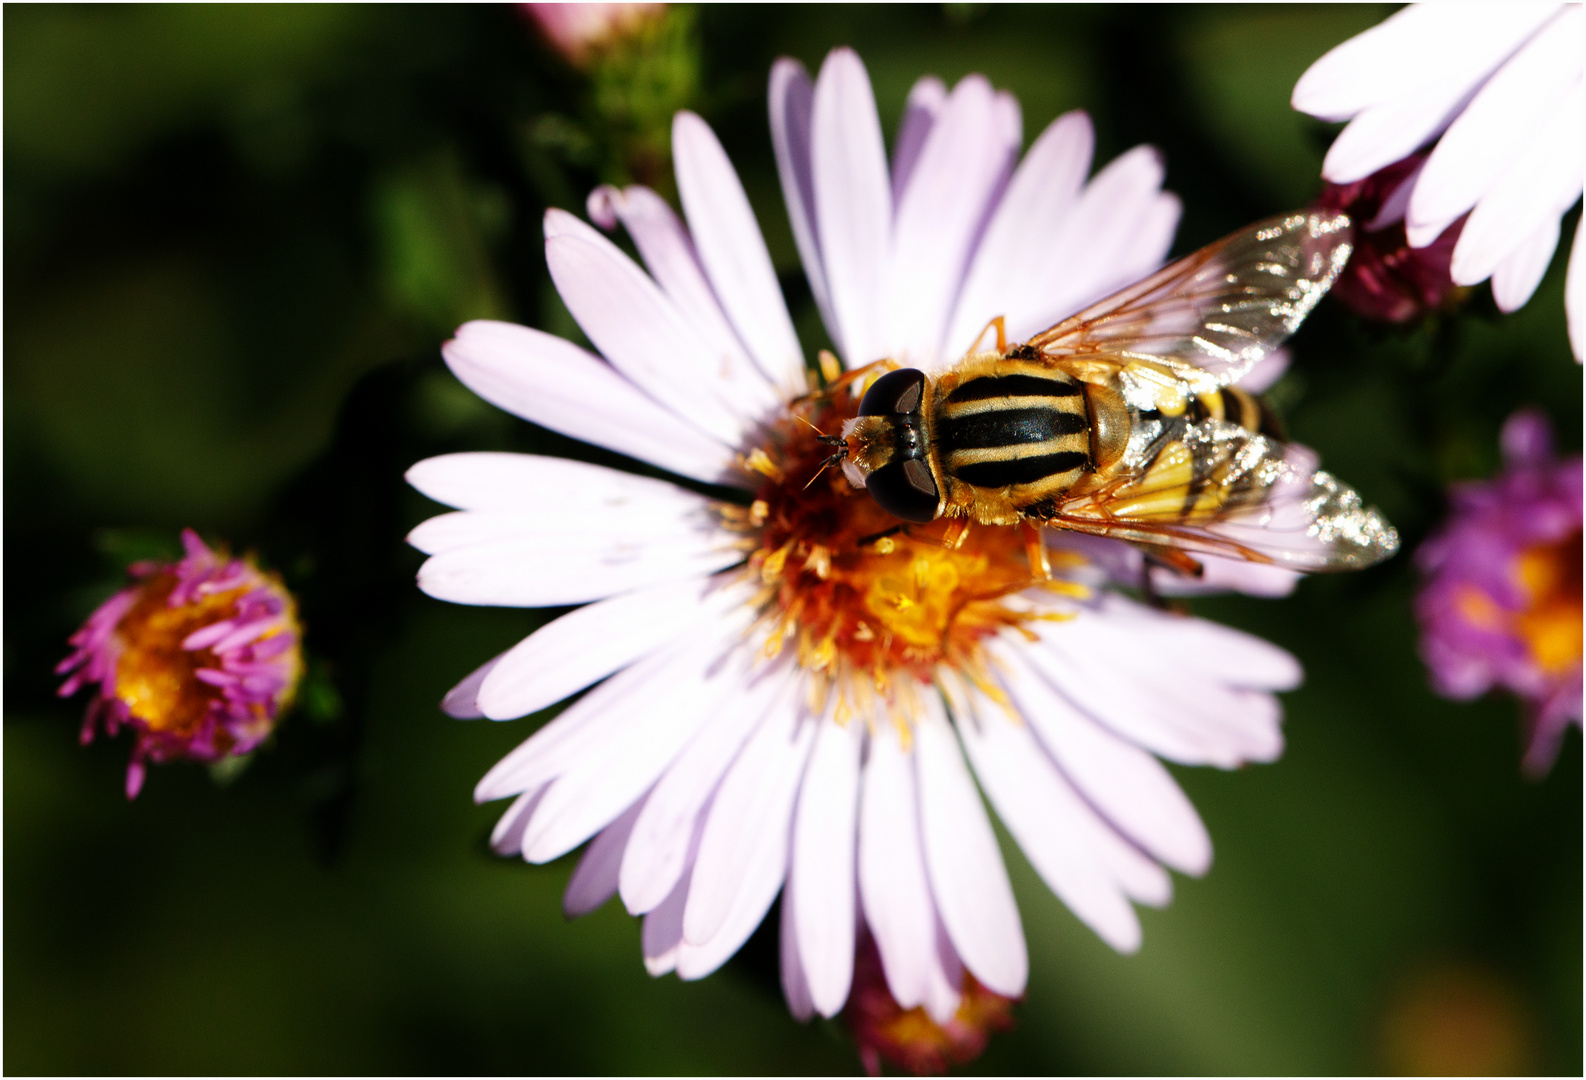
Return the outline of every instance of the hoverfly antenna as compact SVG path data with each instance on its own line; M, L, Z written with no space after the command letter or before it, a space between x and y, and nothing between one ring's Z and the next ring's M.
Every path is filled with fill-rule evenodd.
M822 462L821 466L806 485L804 490L808 489L825 470L841 463L847 457L848 449L846 441L840 437L821 435L819 441L836 447L835 452Z

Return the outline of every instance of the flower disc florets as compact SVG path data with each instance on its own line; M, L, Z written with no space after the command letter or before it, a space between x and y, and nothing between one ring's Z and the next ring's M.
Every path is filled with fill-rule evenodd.
M886 702L931 682L944 665L989 688L979 643L1001 629L1052 616L1003 602L1037 581L1021 528L976 526L945 516L925 525L905 524L886 512L829 463L832 447L820 437L857 413L857 396L845 390L832 394L821 393L794 404L789 415L775 424L768 445L750 455L745 463L764 478L749 509L728 511L730 525L750 532L755 545L747 569L765 585L766 656L794 647L800 666L819 675L817 697L834 685L844 704L867 706L870 689ZM1044 583L1054 592L1083 598L1084 586L1054 579ZM1053 553L1078 563L1078 556Z
M71 674L58 693L68 697L86 684L98 683L98 695L88 708L82 731L83 744L91 742L100 723L113 736L123 724L136 730L136 740L127 776L127 797L136 797L143 783L146 759L161 762L178 759L212 762L250 752L269 735L294 694L303 667L295 601L276 575L261 571L248 559L232 559L210 549L189 529L182 534L187 557L175 563L144 562L129 568L135 583L104 602L70 640L76 651L58 666L57 674Z

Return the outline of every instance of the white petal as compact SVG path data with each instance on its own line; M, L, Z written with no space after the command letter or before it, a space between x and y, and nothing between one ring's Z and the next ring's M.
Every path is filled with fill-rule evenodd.
M712 716L656 785L637 824L635 838L623 863L620 885L624 904L632 914L645 913L666 899L684 871L692 847L697 847L700 820L720 781L746 742L770 712L791 708L792 679L784 666L761 674L743 695Z
M1536 30L1549 11L1518 3L1465 6L1459 46L1446 50L1422 70L1421 78L1398 93L1382 99L1362 110L1336 139L1324 159L1323 176L1332 183L1343 184L1360 180L1404 157L1441 132L1457 117L1486 78ZM1413 68L1416 61L1399 60L1400 65ZM1472 32L1479 24L1485 24L1484 33Z
M942 339L968 263L971 247L987 214L989 200L1006 174L1009 154L997 119L994 91L984 76L970 75L959 82L929 134L894 220L892 257L887 274L889 355L901 363L931 370L950 358L942 356Z
M1570 5L1495 73L1447 130L1427 160L1409 202L1406 225L1410 245L1417 247L1428 245L1493 186L1507 164L1536 136L1551 108L1581 76L1586 53L1586 15L1578 5Z
M620 452L683 475L710 482L743 484L733 471L733 451L647 397L609 365L567 341L532 329L500 322L476 321L465 324L441 350L455 376L482 398L518 416L565 435Z
M891 995L905 1010L944 997L952 1002L948 1014L957 1009L957 985L947 985L936 957L937 918L924 863L912 760L903 749L892 723L879 723L869 743L869 754L864 768L858 848L858 880L865 919L875 940Z
M761 723L727 773L713 801L702 837L684 922L685 940L701 947L731 929L726 926L741 897L757 902L770 879L779 888L785 874L793 805L816 728L814 718L803 716L800 707L790 704ZM775 895L775 886L765 898L767 907Z
M1311 65L1294 87L1292 107L1328 121L1345 120L1378 103L1405 96L1429 82L1458 75L1473 82L1488 72L1555 11L1558 5L1511 2L1502 4L1411 4L1377 26L1337 46Z
M1533 234L1507 255L1498 265L1492 274L1492 289L1495 302L1501 311L1514 312L1528 301L1543 278L1556 249L1560 233L1560 220L1550 219L1543 222Z
M639 590L584 606L550 622L503 655L476 696L481 714L500 721L532 714L592 684L689 632L695 625L745 598L739 590L721 588L715 579L688 579Z
M438 599L465 604L532 607L577 604L644 587L709 574L741 561L743 556L722 534L705 523L647 523L627 516L620 521L571 521L546 517L540 533L462 548L431 557L419 568L418 583L422 591Z
M829 1018L837 1014L847 1000L852 979L855 944L855 860L860 764L863 724L856 719L843 724L823 718L804 776L794 820L788 895L792 898L802 967L816 1011Z
M909 93L895 138L892 160L892 194L894 206L900 204L928 135L946 103L947 91L944 82L935 76L925 76L916 81Z
M1018 911L989 819L958 747L939 697L934 692L923 695L915 729L915 760L925 861L939 915L961 960L980 982L998 994L1017 997L1023 993L1028 971L1027 953Z
M806 71L798 61L783 57L777 60L771 70L768 98L772 139L782 191L796 245L810 286L825 325L840 353L844 347L830 305L829 290L819 246L812 167L811 127L813 112L813 87Z
M569 918L575 918L591 912L604 905L616 892L620 865L635 821L644 804L642 798L600 832L589 845L569 881L563 900L564 915Z
M760 229L737 175L714 133L699 116L686 111L675 114L673 126L673 154L679 192L694 241L715 293L740 337L764 374L787 394L802 393L806 388L802 354Z
M1586 215L1578 222L1568 267L1565 290L1565 302L1569 339L1577 362L1581 362L1586 356L1586 241L1582 240L1586 232Z
M743 441L755 418L748 415L758 399L750 379L732 380L733 370L720 370L697 333L660 288L609 241L590 230L590 236L552 235L546 239L546 260L560 296L585 333L614 367L652 398L718 440L735 446Z
M460 719L476 719L484 716L478 705L479 690L485 679L506 653L502 653L474 671L450 690L441 701L441 708L447 715Z
M790 1013L797 1021L806 1022L814 1016L815 1008L807 978L802 966L796 923L793 912L792 875L791 869L788 884L784 889L779 930L779 945L781 982Z
M963 356L992 318L1040 303L1031 293L1049 261L1066 219L1078 203L1091 162L1094 140L1090 119L1083 111L1073 111L1058 118L1040 135L1016 171L975 254L945 340L944 356Z
M639 513L672 515L673 509L696 509L701 498L670 483L570 459L504 452L462 452L427 459L412 466L405 475L408 482L427 497L462 510L546 513L549 507L560 513L589 513L605 508Z
M701 635L702 644L680 657L671 670L672 683L656 693L641 710L643 720L629 728L625 738L571 763L552 785L529 823L524 840L524 857L539 864L561 856L608 824L650 788L709 717L742 689L747 679L748 650L741 647L730 653L725 641L712 635ZM727 621L728 628L747 629L748 618Z
M1196 812L1173 779L1154 757L1105 730L1078 710L1025 665L1022 652L1004 648L998 652L1005 662L1003 680L1024 715L1069 780L1107 820L1157 859L1183 872L1199 875L1209 867L1211 855L1210 839Z
M630 730L645 723L647 706L668 695L680 678L686 679L690 657L701 649L720 648L726 640L713 634L680 640L614 675L574 703L498 762L475 787L475 801L485 802L518 794L554 779L577 762L630 739Z
M996 811L1047 886L1082 920L1110 945L1121 952L1134 952L1140 945L1140 927L1135 912L1106 864L1093 849L1092 834L1107 828L1079 798L1035 742L1028 729L989 703L968 707L969 694L961 690L952 697L957 729L976 773Z
M828 326L850 369L886 357L888 347L885 318L886 270L891 249L891 190L881 129L868 76L858 56L851 49L839 48L829 53L816 84L813 105L811 158L817 233L835 324Z
M1546 221L1557 218L1581 196L1586 167L1586 141L1580 134L1586 127L1586 83L1577 81L1568 94L1558 103L1536 139L1512 160L1503 174L1467 218L1451 260L1450 275L1457 284L1474 285L1487 278L1505 257L1536 234Z
M732 381L760 399L753 406L762 409L774 408L782 399L749 357L716 297L695 249L695 243L665 200L647 188L634 185L620 191L606 184L590 194L591 218L620 219L632 238L652 276L706 344L716 367L732 370Z
M547 787L543 786L525 791L515 799L493 828L490 840L491 849L501 855L521 855L523 835L529 819Z

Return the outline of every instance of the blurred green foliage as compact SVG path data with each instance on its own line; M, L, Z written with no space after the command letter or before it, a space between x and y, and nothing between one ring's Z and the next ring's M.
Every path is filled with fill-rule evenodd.
M418 458L459 449L527 449L621 463L484 406L445 372L436 347L460 320L504 316L577 337L544 272L538 221L549 204L577 210L593 184L666 171L657 133L675 107L696 107L722 135L758 214L807 349L825 343L781 206L762 97L771 60L790 53L814 69L832 45L853 44L867 61L889 134L915 77L983 72L1021 98L1027 142L1063 110L1084 107L1097 119L1099 162L1143 140L1160 145L1186 210L1178 251L1311 198L1329 130L1288 110L1289 87L1311 58L1382 16L1373 8L824 7L687 9L655 33L641 67L581 73L551 55L513 8L189 6L5 8L6 394L5 1067L10 1073L853 1072L858 1062L837 1026L788 1020L777 989L774 918L722 972L697 985L643 974L635 924L614 905L569 926L558 903L572 860L537 868L491 856L484 841L498 808L470 805L473 781L535 724L456 723L434 708L452 682L541 623L547 613L450 607L417 594L404 532L432 511L400 476ZM1289 749L1280 763L1234 772L1178 770L1217 842L1217 865L1146 922L1141 954L1119 958L1076 922L1007 845L1033 956L1029 999L971 1072L1369 1073L1394 1066L1384 1038L1425 972L1453 970L1515 1005L1524 1062L1556 1074L1581 1071L1581 747L1575 735L1545 783L1519 780L1513 703L1448 704L1426 691L1408 605L1416 577L1404 556L1365 575L1307 582L1290 601L1204 600L1197 610L1277 640L1306 662L1308 685L1287 697ZM171 549L182 525L258 553L300 593L313 669L300 710L223 790L198 768L156 769L137 804L121 798L124 743L75 744L80 703L55 700L51 672L73 627L114 587L125 562ZM1367 327L1325 304L1295 342L1296 365L1279 389L1293 432L1392 516L1412 549L1441 516L1446 482L1491 471L1499 424L1520 403L1547 407L1567 448L1580 446L1580 374L1563 339L1561 252L1536 298L1516 316L1498 316L1482 288L1464 312L1406 333Z

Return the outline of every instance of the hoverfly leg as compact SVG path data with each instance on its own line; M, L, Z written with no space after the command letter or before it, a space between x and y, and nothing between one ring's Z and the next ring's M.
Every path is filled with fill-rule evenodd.
M1032 575L1036 580L1045 581L1051 580L1052 576L1050 564L1046 552L1040 525L1027 519L1020 522L1020 527L1023 531L1027 555Z
M970 517L951 518L942 536L942 541L945 547L955 551L960 549L965 541L973 525L973 521Z
M994 329L996 333L996 351L1000 354L1005 354L1007 350L1005 316L998 315L990 320L977 336L968 351L972 353L979 351L977 347L988 331Z
M1163 547L1150 547L1142 550L1141 576L1140 586L1142 598L1149 606L1159 609L1167 609L1169 605L1159 592L1152 572L1156 569L1168 570L1178 576L1197 579L1203 575L1204 567L1200 562L1185 552L1175 549Z

